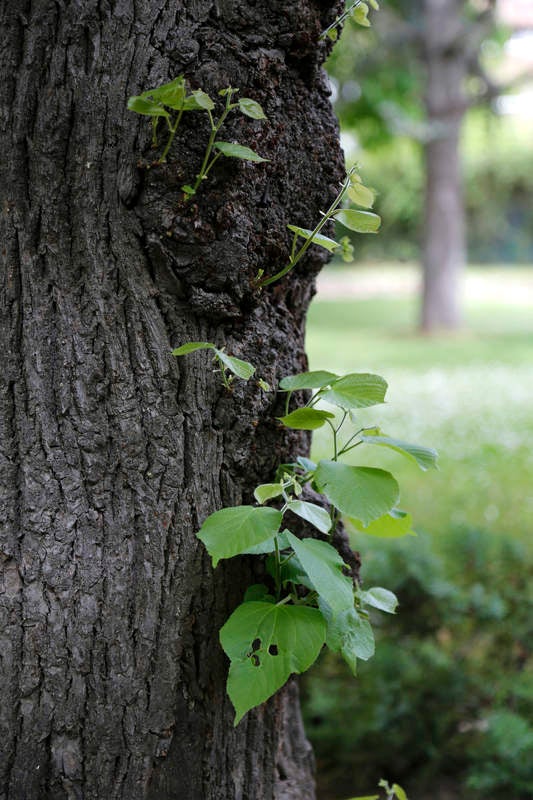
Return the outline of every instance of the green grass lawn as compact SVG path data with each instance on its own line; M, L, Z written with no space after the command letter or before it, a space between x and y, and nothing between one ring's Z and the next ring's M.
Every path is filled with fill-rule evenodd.
M414 513L415 527L442 538L450 529L475 528L528 541L533 531L533 269L517 268L471 270L468 278L465 308L466 328L459 334L425 337L416 334L417 305L412 268L368 267L355 269L329 268L324 274L308 318L307 345L311 369L328 368L341 374L350 371L372 371L383 375L389 383L388 404L363 411L360 416L362 425L377 423L390 435L438 448L440 456L440 472L423 473L399 455L381 455L381 448L357 448L352 454L354 463L365 463L392 469L402 488L402 507ZM326 431L319 431L314 437L314 456L327 455ZM383 278L388 275L400 285L389 294ZM357 544L364 550L363 540Z

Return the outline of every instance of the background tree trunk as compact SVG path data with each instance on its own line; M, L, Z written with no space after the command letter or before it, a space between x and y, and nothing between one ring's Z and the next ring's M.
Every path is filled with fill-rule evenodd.
M253 383L237 382L231 395L223 389L204 351L177 361L169 349L188 340L211 340L257 365L259 375L270 381L305 366L302 326L323 256L314 250L297 274L257 296L249 283L260 267L271 273L288 256L287 222L311 227L334 193L342 168L336 128L320 66L328 45L317 46L318 35L340 9L337 0L272 0L259 4L220 0L17 0L2 0L2 173L1 380L0 589L0 800L47 800L313 798L312 757L301 726L296 688L291 685L233 729L233 711L224 690L227 664L218 644L218 629L241 598L252 569L245 559L220 564L215 574L195 534L204 518L216 508L249 500L255 483L271 478L274 465L306 442L276 426L277 400ZM229 84L264 104L268 124L236 116L223 136L249 145L272 161L259 166L222 158L191 204L180 205L179 186L197 172L209 132L201 114L188 114L166 166L138 169L136 159L149 156L150 123L126 110L126 98L184 72L191 86L213 94Z
M423 244L423 283L422 328L427 331L435 329L454 329L461 323L460 296L460 282L466 262L465 217L462 189L459 143L462 121L467 108L464 92L464 85L467 75L467 51L463 18L464 0L425 0L425 26L424 51L427 74L426 94L425 101L428 121L429 139L425 148L426 174L424 239Z

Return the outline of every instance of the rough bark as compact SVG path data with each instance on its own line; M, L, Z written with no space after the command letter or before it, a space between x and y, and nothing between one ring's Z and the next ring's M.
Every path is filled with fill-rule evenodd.
M467 75L468 52L462 15L465 0L425 0L425 30L424 53L427 75L425 103L428 121L429 139L425 148L426 175L424 240L423 245L423 285L422 328L426 331L457 328L461 322L460 297L460 281L466 262L465 213L462 192L459 140L462 122L467 106L464 94L464 86Z
M292 684L233 728L233 711L224 691L227 664L218 644L218 628L242 596L252 568L246 559L222 563L215 572L195 534L204 518L219 507L248 500L255 483L271 478L274 464L307 443L296 435L288 436L273 422L277 400L250 382L237 382L232 394L223 389L204 352L174 360L169 349L188 340L210 340L253 362L268 382L305 365L302 326L323 256L315 250L293 276L257 296L250 284L259 267L271 272L288 256L287 222L310 227L332 195L341 172L337 132L320 67L327 45L317 45L318 35L339 10L336 0L270 0L260 4L221 0L2 0L2 167L1 380L0 589L0 800L167 800L313 798L312 756L301 727L296 688ZM183 72L191 85L213 93L230 84L263 103L269 123L234 118L224 138L235 138L272 160L263 166L221 159L193 203L180 206L178 187L197 172L207 137L202 117L190 114L165 166L144 170L137 167L138 158L150 158L148 122L126 111L126 98Z

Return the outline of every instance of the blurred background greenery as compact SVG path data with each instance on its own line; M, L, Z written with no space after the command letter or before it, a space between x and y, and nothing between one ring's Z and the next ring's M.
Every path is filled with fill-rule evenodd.
M533 797L533 552L533 412L533 103L518 93L502 97L492 93L466 113L460 139L469 265L460 284L462 324L419 333L425 195L424 110L415 98L423 96L424 69L411 53L375 54L382 37L395 28L389 17L377 31L378 11L370 31L348 24L329 64L349 163L359 161L364 182L379 192L375 208L384 218L380 236L354 238L356 261L350 265L331 264L323 273L308 321L307 344L311 369L378 372L389 381L388 405L361 412L361 424L379 423L388 434L435 447L440 451L440 471L424 474L395 454L373 453L361 462L391 469L402 487L402 507L413 513L417 537L387 540L353 533L353 546L362 553L364 584L385 586L397 593L401 607L396 617L376 614L378 648L374 659L362 664L355 682L342 663L329 654L303 681L304 715L318 761L319 799L337 800L371 792L380 776L402 784L412 800L525 800ZM501 25L487 28L477 48L502 73L516 31ZM508 2L510 10L530 9L525 30L533 29L533 4ZM318 431L313 444L315 457L324 455L325 442ZM406 3L413 23L422 4ZM474 3L481 12L492 3Z

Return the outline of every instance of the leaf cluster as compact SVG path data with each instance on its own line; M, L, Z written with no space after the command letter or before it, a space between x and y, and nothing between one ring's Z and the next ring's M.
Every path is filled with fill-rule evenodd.
M398 509L399 487L394 477L383 469L341 463L340 457L359 445L387 446L407 457L424 470L436 465L436 451L383 435L379 428L355 428L356 411L384 402L387 385L382 377L362 372L342 376L326 371L300 373L282 379L279 389L286 394L286 414L278 419L287 428L312 430L327 424L332 432L332 457L315 463L301 455L292 463L279 465L274 482L257 486L254 493L257 504L220 509L206 518L198 534L216 566L220 560L242 555L266 556L267 582L249 587L242 604L236 609L220 631L220 642L230 661L227 689L236 711L236 725L247 711L265 701L285 683L291 674L306 671L316 659L324 645L344 658L355 676L358 659L367 660L374 654L374 636L368 613L370 607L393 614L398 603L393 593L379 586L365 590L348 575L348 566L330 541L341 514L349 517L353 526L376 536L400 536L410 533L410 516ZM312 534L300 539L290 529L290 514L305 520ZM290 404L295 391L314 390L309 402L290 411ZM306 501L306 486L323 495L323 505ZM191 343L179 349L181 354L203 347L217 348L208 343ZM342 437L341 430L348 419L355 429ZM336 411L329 411L321 406L326 403ZM274 500L276 507L265 505Z
M291 271L304 256L312 243L332 253L340 251L344 260L351 261L353 250L348 237L343 237L339 242L320 233L329 220L335 220L354 232L376 234L380 228L381 220L377 214L369 211L342 207L343 200L347 197L355 204L364 209L372 208L375 198L375 191L365 186L354 166L349 171L329 209L323 213L320 220L313 230L290 224L286 227L294 234L288 263L273 275L264 277L264 270L259 270L254 283L259 289L279 280ZM298 246L299 240L303 240L303 244Z
M152 118L152 142L154 149L158 147L157 129L161 118L166 121L168 134L165 146L159 160L160 164L165 161L181 121L183 112L202 111L207 113L211 129L202 164L193 184L186 184L181 187L184 194L184 199L189 199L196 194L197 190L221 155L257 163L268 161L250 148L238 143L218 140L218 134L230 113L235 110L255 120L267 119L258 101L245 97L234 100L234 96L240 90L230 87L220 90L218 95L225 100L225 105L219 117L214 119L215 102L207 93L200 89L188 93L184 76L180 75L168 83L154 89L147 90L140 95L130 97L128 101L128 109L134 112Z

